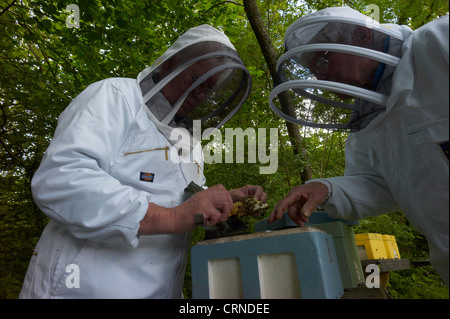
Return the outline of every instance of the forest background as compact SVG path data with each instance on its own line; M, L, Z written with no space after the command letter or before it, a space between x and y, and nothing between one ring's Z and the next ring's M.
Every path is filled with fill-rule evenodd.
M0 0L0 205L0 298L17 298L34 248L48 219L34 204L30 189L30 182L51 139L56 126L58 116L76 95L93 82L110 77L134 77L164 52L177 37L190 28L205 23L212 25L226 33L234 44L253 77L253 88L250 99L225 127L234 128L275 128L279 129L278 144L278 170L275 174L263 175L259 173L260 163L218 163L206 164L205 171L208 186L219 183L230 189L249 184L261 184L269 195L269 211L292 187L312 178L338 176L344 174L344 149L346 133L312 129L298 126L287 126L286 122L273 114L268 103L268 96L273 86L270 67L248 19L257 17L268 34L266 38L277 57L283 53L283 38L286 28L299 17L327 7L345 5L369 15L368 6L374 3L379 9L379 21L409 25L413 30L440 16L448 14L449 4L447 0L420 1L412 0L285 1L277 0L185 0L146 1L142 0L77 0L53 1ZM391 214L362 220L354 233L372 232L395 235L402 258L421 260L429 258L426 240L408 222L401 211ZM448 291L431 266L391 273L387 290L395 298L448 298ZM78 28L65 22L73 20L66 9L69 4L77 4L80 15ZM190 268L186 273L185 296L190 297ZM192 245L203 237L202 229L198 229L193 235ZM258 12L248 16L249 5L256 5Z

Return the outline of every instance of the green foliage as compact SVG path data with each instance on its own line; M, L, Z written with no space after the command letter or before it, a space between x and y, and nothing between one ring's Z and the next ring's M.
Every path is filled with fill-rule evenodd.
M389 283L387 287L388 291L394 299L449 299L449 291L438 275L434 268L430 266L420 267L409 270L405 270L400 272L390 272Z
M31 201L31 194L28 186L29 182L25 179L20 179L15 176L0 176L0 182L2 186L2 191L0 195L0 229L0 298L16 298L20 290L27 267L30 260L31 254L47 221L46 217L36 209L35 205L30 205ZM3 189L9 191L4 193Z
M374 217L370 217L360 221L360 225L354 228L354 233L376 233L394 235L398 246L401 258L412 261L428 259L428 245L426 239L412 227L402 212L391 213L391 214ZM449 291L435 270L430 266L424 267L413 267L409 270L395 271L389 273L389 280L387 289L393 298L398 299L449 299Z
M272 207L294 186L301 182L299 168L305 166L293 152L284 121L273 115L268 104L268 97L273 85L261 51L246 17L241 0L227 1L216 0L148 1L67 0L61 1L0 0L0 158L0 288L0 298L17 298L30 257L47 219L33 203L30 188L30 181L54 132L58 116L76 95L93 82L109 77L136 77L140 71L151 64L183 32L196 25L208 23L224 31L234 44L253 76L253 89L250 99L228 124L228 128L279 128L278 169L274 175L259 175L260 163L218 163L206 165L205 170L209 185L220 183L230 189L249 184L261 184L269 195L269 208L266 217ZM377 4L381 11L381 22L406 23L416 28L438 16L448 12L448 2L440 0L426 2L398 0L394 1L311 1L270 0L258 2L260 12L279 55L283 52L282 42L286 28L300 16L325 7L347 4L363 12L368 4ZM301 129L310 159L314 177L343 175L345 134ZM422 239L400 215L393 219L388 219L396 221L394 235L401 240L401 251L404 255L427 257L427 248ZM80 28L68 28L65 23L70 14L64 10L68 4L78 4L80 11ZM392 276L391 282L399 298L412 297L400 287L407 287L407 281L403 279L403 271ZM371 226L379 233L386 223L369 219L361 223L361 229ZM192 244L204 237L201 230L196 230L192 238ZM184 295L189 296L190 285L187 281ZM434 296L425 293L419 298L429 298ZM425 282L434 277L419 279ZM187 280L190 274L188 263Z

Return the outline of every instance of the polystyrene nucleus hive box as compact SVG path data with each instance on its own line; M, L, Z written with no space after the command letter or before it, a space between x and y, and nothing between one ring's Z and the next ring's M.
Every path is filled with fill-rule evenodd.
M388 257L385 246L383 238L381 234L373 233L365 233L363 234L355 234L356 243L359 249L363 249L365 256L361 254L361 260L368 259L368 260L383 259L387 259Z
M396 242L395 236L391 235L382 235L382 236L384 243L386 252L389 259L401 259L401 258L397 243Z
M364 284L364 273L361 264L357 246L356 247L355 237L352 226L360 224L356 221L330 218L326 212L315 212L309 216L309 222L305 226L311 226L321 230L333 236L334 243L338 260L343 286L346 289L352 289ZM268 229L274 230L298 227L288 216L286 212L281 219L269 224L267 219L256 223L255 230L260 231Z
M310 227L260 232L252 234L201 241L191 249L192 298L243 298L248 299L281 298L340 298L344 293L332 236L320 230Z

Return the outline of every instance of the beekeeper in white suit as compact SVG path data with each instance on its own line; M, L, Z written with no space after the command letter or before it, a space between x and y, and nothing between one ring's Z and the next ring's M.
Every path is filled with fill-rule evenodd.
M291 219L302 226L316 207L323 208L333 218L359 219L401 210L416 229L426 236L429 245L430 261L447 285L449 277L449 128L449 20L448 15L433 21L413 32L406 26L381 24L348 7L338 7L325 9L299 19L288 28L285 37L285 54L279 59L278 66L280 74L285 81L271 92L270 103L275 112L286 119L299 124L328 129L346 129L350 131L346 144L346 164L344 176L310 181L304 185L294 187L276 206L270 217L270 221L280 218L286 210ZM296 106L295 114L286 114L279 107L276 97L283 92L291 95Z
M51 218L36 247L19 298L181 298L186 258L190 240L190 231L196 227L195 215L203 214L205 225L213 225L226 219L236 201L244 195L254 195L261 199L266 196L260 186L246 186L228 192L222 185L212 186L183 202L183 190L192 181L201 186L205 185L201 149L198 144L199 134L194 135L193 120L200 119L204 129L220 127L239 109L251 90L251 78L233 46L225 35L213 27L204 25L188 30L149 68L140 73L137 79L113 78L92 84L76 98L60 116L55 134L32 181L33 196L40 209Z

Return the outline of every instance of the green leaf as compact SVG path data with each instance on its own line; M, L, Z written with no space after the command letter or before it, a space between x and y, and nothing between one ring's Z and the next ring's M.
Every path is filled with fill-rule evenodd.
M52 27L52 21L51 21L48 19L43 19L42 22L43 25L46 30L47 31L51 31Z

